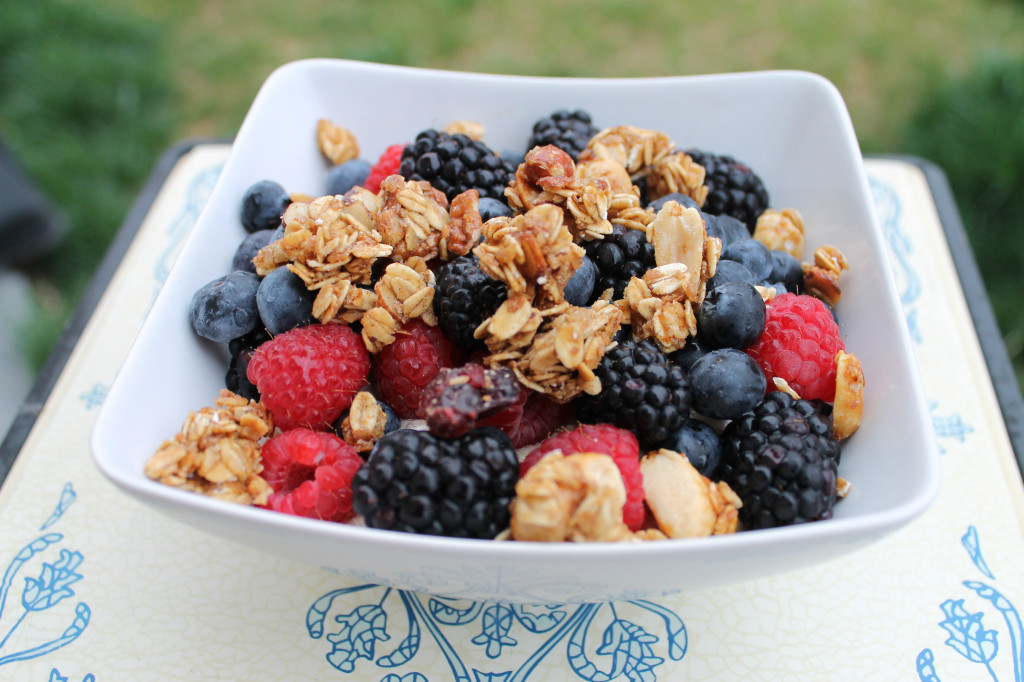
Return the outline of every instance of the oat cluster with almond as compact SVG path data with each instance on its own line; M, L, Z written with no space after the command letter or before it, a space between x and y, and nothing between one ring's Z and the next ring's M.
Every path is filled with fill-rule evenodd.
M486 147L483 125L461 121L388 150L367 174L354 170L339 192L288 195L266 180L244 197L243 223L252 236L241 269L198 290L188 313L197 334L232 351L225 389L212 406L195 411L146 464L146 475L158 482L243 504L319 518L328 502L333 515L376 528L526 541L632 541L703 536L829 518L834 503L850 486L836 475L841 441L857 431L863 410L864 373L855 355L846 351L832 316L842 297L840 278L850 267L839 248L820 244L807 256L805 221L796 208L769 208L766 190L730 187L717 166L733 164L746 183L757 174L730 157L680 150L667 133L623 124L596 130L578 154L548 143L532 146L514 163ZM324 119L316 125L316 139L333 176L342 177L361 154L355 133ZM748 417L767 402L782 400L785 429L811 433L798 445ZM313 431L337 440L319 450L288 431ZM399 426L433 432L419 439L393 436ZM746 213L720 207L731 191ZM625 457L610 441L634 443L635 454ZM473 514L488 517L483 532ZM386 450L387 466L374 460Z

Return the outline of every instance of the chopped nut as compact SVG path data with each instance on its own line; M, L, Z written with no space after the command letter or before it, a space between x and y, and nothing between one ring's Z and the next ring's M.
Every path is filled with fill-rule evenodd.
M562 210L551 204L542 204L508 221L498 221L493 227L485 226L486 241L473 249L473 253L479 258L482 270L490 276L506 283L510 292L523 292L530 296L535 307L542 308L560 303L564 298L564 286L582 262L583 249L575 243L564 222Z
M354 398L347 417L342 421L342 433L344 440L358 452L369 452L377 441L384 435L387 418L386 414L372 394L367 391L360 391Z
M375 224L382 237L381 241L393 247L391 258L397 261L403 261L417 255L426 260L438 257L442 240L447 238L449 230L448 202L444 195L425 182L411 181L406 182L400 175L392 175L382 181L380 195L380 206L375 217Z
M479 211L479 192L475 189L470 189L455 196L451 202L448 234L441 240L441 258L446 261L454 256L466 255L480 240L482 229L481 217Z
M579 154L579 163L585 163L599 159L611 159L625 167L633 181L646 176L650 172L652 167L671 153L675 146L666 133L624 125L604 129L591 138L586 149Z
M833 246L824 246L817 249L814 253L814 264L803 263L805 293L815 296L834 306L841 300L841 291L839 287L839 279L842 272L849 268L845 257L839 249Z
M554 451L535 464L516 485L516 497L511 506L511 535L514 540L547 542L616 541L631 539L632 534L622 520L626 494L621 475L612 458L600 453L577 453L564 457L560 451Z
M784 378L780 377L773 377L772 381L777 390L784 392L791 396L794 400L799 400L800 396Z
M360 150L355 136L345 128L338 126L325 119L319 119L317 126L317 139L320 150L329 161L336 165L358 158Z
M714 534L735 533L738 519L738 511L743 502L725 482L715 483L699 473L684 455L670 450L662 449L642 457L640 465L642 474L645 499L661 530L670 538L702 537Z
M700 206L704 205L709 189L704 183L705 177L705 168L697 163L687 154L682 152L677 152L664 157L652 166L647 182L648 195L649 199L655 199L674 193L680 193L690 197Z
M796 209L788 208L781 211L767 209L758 217L753 237L770 249L785 251L798 260L803 259L805 226L802 216Z
M860 361L855 355L840 351L836 357L836 389L833 413L834 433L836 440L844 440L854 433L859 427L861 421L863 409L864 374Z
M150 478L171 486L246 505L264 505L273 490L260 475L262 471L260 441L273 432L273 419L262 404L244 398L223 389L212 407L205 407L188 415L179 433L163 443L145 465L145 474Z
M484 125L478 122L465 120L456 120L444 127L443 132L450 135L463 134L474 140L482 140L485 134L485 129Z

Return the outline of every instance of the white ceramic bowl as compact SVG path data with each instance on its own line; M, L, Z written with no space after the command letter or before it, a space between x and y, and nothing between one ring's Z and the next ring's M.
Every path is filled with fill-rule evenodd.
M937 451L899 299L876 218L853 128L839 92L822 77L802 72L772 72L646 79L549 79L453 73L332 60L306 60L282 66L265 82L240 130L216 186L107 397L93 433L92 446L98 468L127 493L196 528L329 569L356 580L453 597L533 603L582 602L650 597L762 577L832 559L866 546L923 512L939 487ZM152 482L143 475L144 464L162 441L177 432L188 411L211 404L222 385L226 356L223 348L197 340L188 323L186 309L195 289L228 271L233 252L244 235L239 223L240 196L252 183L269 177L292 191L322 192L327 167L314 142L316 121L323 116L355 132L366 158L375 159L387 145L411 140L419 130L464 118L485 123L488 143L495 149L523 149L533 120L562 107L588 109L598 126L626 124L666 131L682 149L696 147L737 156L757 170L770 190L773 208L797 207L806 219L809 248L832 243L846 253L852 269L843 277L842 328L848 349L861 359L867 376L863 427L845 446L839 474L853 483L853 492L836 507L834 520L703 539L626 544L553 545L423 537L311 520L217 501Z

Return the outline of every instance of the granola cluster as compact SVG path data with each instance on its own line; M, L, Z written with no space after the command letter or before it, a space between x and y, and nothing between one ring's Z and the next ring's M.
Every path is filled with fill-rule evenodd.
M212 407L205 407L188 415L179 433L163 443L145 465L145 475L166 485L245 505L261 505L266 503L272 489L260 475L261 471L260 443L274 431L273 419L262 404L248 400L223 389Z

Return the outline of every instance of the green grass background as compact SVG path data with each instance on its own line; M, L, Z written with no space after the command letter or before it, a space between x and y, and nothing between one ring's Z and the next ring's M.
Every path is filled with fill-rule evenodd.
M774 3L752 0L718 3L680 1L558 0L501 3L472 0L422 0L415 2L332 0L230 2L213 0L37 0L0 4L0 135L18 154L26 169L69 218L70 232L57 251L30 267L39 313L22 335L33 365L41 363L156 159L173 142L190 137L232 137L262 81L279 64L306 57L335 57L446 69L547 76L660 76L780 68L819 72L836 84L846 100L864 152L915 153L939 163L950 178L1019 378L1024 378L1024 297L1018 284L1024 250L1024 3L1007 0L841 0Z

